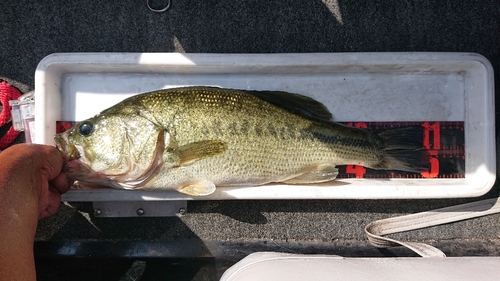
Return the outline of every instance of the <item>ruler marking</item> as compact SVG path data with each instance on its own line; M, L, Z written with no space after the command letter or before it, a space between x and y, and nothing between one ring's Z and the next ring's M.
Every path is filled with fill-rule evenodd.
M430 167L429 171L418 173L411 173L400 171L391 171L375 170L366 168L364 174L360 174L359 170L354 166L347 170L340 166L338 178L355 178L348 172L358 171L355 177L372 178L465 178L465 139L464 135L465 129L464 122L456 121L427 121L425 122L345 122L344 125L350 125L362 123L370 129L380 129L401 128L411 126L422 126L423 130L423 145L430 157L429 159Z

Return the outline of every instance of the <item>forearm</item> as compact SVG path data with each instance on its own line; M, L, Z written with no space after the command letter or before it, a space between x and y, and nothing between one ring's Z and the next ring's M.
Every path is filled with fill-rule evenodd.
M33 251L34 236L33 225L27 227L26 222L22 221L21 216L17 216L14 212L4 212L3 209L0 215L2 216L0 223L1 227L0 234L0 280L36 280ZM34 224L35 232L36 230L36 224Z
M5 200L0 199L0 229L0 280L36 280L33 253L33 246L37 223L37 206L33 206L31 202L22 203L16 206ZM1 194L0 198L4 198Z
M29 167L26 167L26 160L11 157L7 158L3 154L7 152L0 153L0 280L35 280L36 277L34 268L33 245L38 219L38 201L36 191L32 186ZM20 170L14 171L14 169L24 169L20 174Z

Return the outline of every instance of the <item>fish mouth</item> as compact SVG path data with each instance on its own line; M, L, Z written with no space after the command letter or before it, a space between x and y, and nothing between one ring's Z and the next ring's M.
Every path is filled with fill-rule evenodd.
M80 158L80 154L76 147L71 143L68 141L66 136L62 134L58 134L54 136L54 139L56 144L56 148L61 152L64 158L65 162L67 162Z

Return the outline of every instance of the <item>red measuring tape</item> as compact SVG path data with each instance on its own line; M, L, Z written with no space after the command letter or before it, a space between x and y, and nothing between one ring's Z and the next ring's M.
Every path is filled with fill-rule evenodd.
M463 121L458 122L442 121L427 121L425 122L349 122L341 123L350 126L377 130L381 129L402 128L412 126L421 126L423 130L423 146L429 156L429 171L419 173L415 173L400 171L393 171L375 170L355 165L348 165L343 167L339 167L339 173L338 178L465 178L465 126Z
M421 126L423 130L423 146L429 156L429 170L421 173L415 173L400 171L395 171L375 170L356 165L338 166L339 174L336 178L432 178L465 178L465 129L464 122L434 121L428 121L424 122L343 122L340 124L361 128L378 130L409 127L410 126ZM58 121L56 124L56 133L61 133L69 129L78 122Z
M0 127L4 126L8 123L11 118L11 108L8 101L17 99L22 95L17 89L3 80L0 84L0 102L2 105L2 110L0 114ZM20 132L13 130L15 129L11 126L8 130L0 139L0 149L3 150L16 139Z

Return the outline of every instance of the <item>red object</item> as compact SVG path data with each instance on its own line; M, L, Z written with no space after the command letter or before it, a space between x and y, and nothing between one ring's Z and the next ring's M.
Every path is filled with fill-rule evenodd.
M9 84L4 81L0 82L0 102L2 105L2 110L0 114L0 127L3 127L11 118L11 108L9 104L9 100L14 100L20 98L21 94L16 88ZM13 130L15 129L11 126L7 132L0 138L0 149L4 149L16 139L20 132Z

